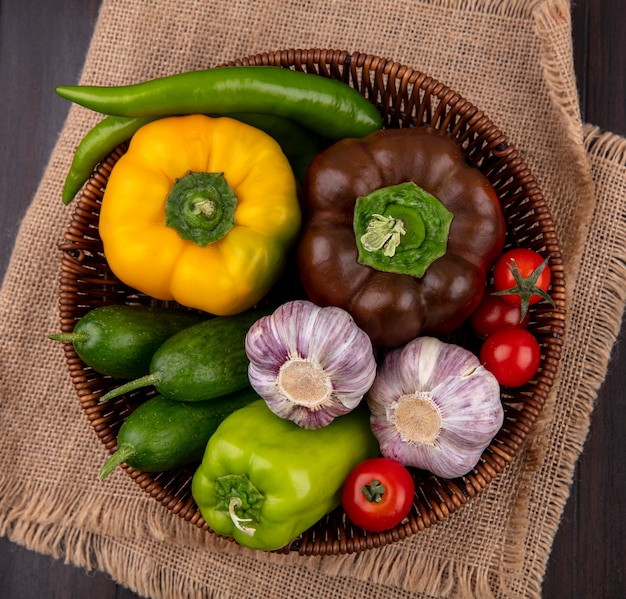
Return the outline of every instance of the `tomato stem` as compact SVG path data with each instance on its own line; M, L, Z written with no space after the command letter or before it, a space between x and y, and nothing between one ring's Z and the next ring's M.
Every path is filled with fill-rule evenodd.
M379 480L373 479L370 483L362 487L362 491L368 501L374 503L380 503L382 499L385 492L385 487Z
M515 281L515 286L509 289L495 292L492 294L497 296L512 295L519 295L521 312L520 321L522 321L526 315L530 305L531 296L537 295L548 302L555 307L554 301L549 294L537 285L538 280L548 263L549 257L546 257L540 265L527 277L523 277L513 257L507 265Z

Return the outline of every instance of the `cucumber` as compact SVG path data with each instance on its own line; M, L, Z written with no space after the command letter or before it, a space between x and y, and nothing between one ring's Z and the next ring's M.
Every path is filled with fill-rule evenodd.
M214 400L190 403L171 400L159 395L147 400L128 416L118 431L117 449L102 466L98 479L103 480L118 466L125 462L130 466L146 472L162 472L183 466L201 460L209 439L222 421L234 411L260 398L250 387L243 390Z
M203 401L222 396L249 386L248 373L248 360L245 350L245 337L251 325L262 316L268 314L267 310L252 309L237 315L231 316L218 316L189 327L166 340L156 351L151 361L149 374L126 383L104 394L100 399L106 401L133 390L153 385L159 394L169 399L188 402Z
M109 305L93 309L87 313L78 321L72 333L63 333L48 335L51 340L72 343L77 354L83 362L97 372L116 378L133 379L149 373L150 363L154 353L166 339L186 328L207 319L208 316L172 308L133 305Z

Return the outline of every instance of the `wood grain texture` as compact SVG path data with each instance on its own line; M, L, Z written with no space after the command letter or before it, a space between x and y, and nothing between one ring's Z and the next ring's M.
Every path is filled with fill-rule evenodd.
M0 193L0 275L4 272L21 219L34 193L68 112L69 105L54 95L54 84L78 81L100 4L100 0L0 0ZM624 597L626 584L626 542L621 530L626 519L626 411L623 407L626 396L626 327L623 327L606 380L601 390L592 419L590 434L576 469L574 484L554 545L544 584L544 597L586 599L592 597L607 599ZM626 136L626 17L623 0L577 0L572 4L574 55L583 118L604 130ZM0 541L0 597L15 599L86 597L94 599L130 599L138 596L116 584L104 573L90 573L19 547L2 537Z

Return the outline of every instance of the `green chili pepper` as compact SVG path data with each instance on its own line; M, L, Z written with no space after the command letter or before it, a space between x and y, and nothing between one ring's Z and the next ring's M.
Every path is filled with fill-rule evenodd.
M350 471L361 461L379 455L379 446L370 429L368 410L360 408L337 418L325 428L310 430L301 428L291 421L277 416L260 400L235 411L222 422L209 440L203 459L192 480L192 494L207 524L217 533L233 537L240 544L254 549L275 550L285 546L340 504L342 486Z
M274 114L290 119L324 136L334 139L349 137L362 137L382 127L382 118L378 109L357 91L343 82L317 75L274 66L230 67L186 72L125 86L58 86L55 91L62 97L96 111L119 116L140 117L192 114L219 114L225 112L250 112Z
M107 116L90 130L78 145L69 171L64 184L62 199L64 204L69 204L92 173L98 163L102 160L118 145L129 140L140 127L161 117L137 117ZM270 135L278 142L293 168L297 180L302 183L308 165L312 159L323 147L322 140L319 136L289 120L275 115L248 113L223 114L255 127Z
M62 198L64 204L69 204L85 182L91 175L97 164L107 156L118 145L130 139L140 127L158 117L151 117L132 118L112 116L108 116L93 127L85 136L76 148L70 168L63 187Z

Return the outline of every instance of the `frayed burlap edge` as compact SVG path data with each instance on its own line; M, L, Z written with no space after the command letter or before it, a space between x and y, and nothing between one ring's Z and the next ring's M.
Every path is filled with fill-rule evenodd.
M571 43L566 48L555 43L558 36L553 35L555 29L565 26L571 30L571 18L569 0L548 0L534 13L537 34L542 44L541 64L550 97L560 118L568 143L563 145L564 151L568 153L567 159L577 166L578 179L576 183L582 198L577 207L578 228L575 235L568 231L570 253L564 256L568 281L572 283L576 280L586 237L587 226L592 216L595 203L593 179L584 142L583 125L579 107ZM569 306L572 298L573 284L569 284L566 289Z
M551 472L551 477L545 489L536 489L531 501L538 501L543 506L541 522L535 522L533 527L535 546L529 572L545 572L554 541L573 482L576 464L586 441L598 392L604 381L621 327L626 301L626 206L623 194L614 202L608 190L626 189L626 139L609 132L603 132L595 125L583 124L583 143L592 167L599 198L604 200L594 206L591 216L591 229L585 228L585 233L593 236L602 230L608 213L612 238L609 243L612 251L597 248L596 244L581 242L581 266L577 280L571 282L571 295L582 299L590 287L592 266L586 272L582 265L593 265L604 270L598 275L603 283L594 288L594 297L571 305L569 321L580 330L582 343L588 348L583 360L570 366L568 374L570 380L562 380L554 392L571 407L566 409L560 406L558 412L554 403L549 403L536 424L533 438L544 455L537 465ZM543 576L528 576L528 596L541 597ZM611 169L616 180L606 181L604 175L604 168ZM528 551L529 536L528 532L522 546ZM599 255L604 261L596 261ZM560 441L555 447L555 439ZM505 586L503 596L507 596Z
M531 15L536 8L545 2L545 0L430 0L428 5L449 9L461 9L467 11L473 11L480 12L484 14L509 17L526 17Z
M577 211L581 224L575 234L569 233L570 251L564 258L566 267L568 304L570 306L582 259L586 232L593 215L595 199L593 178L584 141L583 126L578 103L571 100L577 96L571 47L566 49L555 45L552 33L555 27L571 27L569 2L561 0L548 0L534 14L537 34L542 43L543 50L541 63L550 96L560 118L568 141L563 147L568 154L567 159L577 166L578 186L584 199L579 205ZM524 466L505 542L506 551L502 556L500 587L505 596L509 593L524 566L528 532L531 527L529 505L532 482L544 463L550 440L549 429L554 413L554 404L559 394L558 385L552 391L527 443L523 462ZM542 561L547 564L552 542L551 537L548 546L542 546ZM569 483L562 497L562 504L557 508L559 518L569 494ZM545 565L541 575L533 585L535 592L539 593ZM568 457L574 463L580 452L573 451ZM586 428L578 434L586 437ZM558 525L555 521L554 532Z
M481 569L439 558L417 554L396 564L390 563L386 551L370 551L338 559L252 552L229 541L200 531L172 515L168 517L141 502L103 496L89 506L89 525L85 527L82 516L69 519L70 523L60 527L58 510L45 501L46 491L30 481L16 487L0 501L0 513L10 506L6 517L0 521L0 534L24 546L37 547L37 551L89 571L102 571L141 596L162 599L197 599L241 597L242 593L248 599L265 599L264 589L252 583L250 570L274 572L278 575L316 581L314 597L318 599L332 599L353 592L357 595L433 598L458 597L465 599L494 599L492 582ZM208 567L219 567L219 550L227 551L230 567L238 563L243 568L241 580L226 580L221 588L213 588L208 582L209 577L201 571L190 572L162 559L154 551L155 538L170 549L174 544L184 548L184 555ZM126 531L108 535L93 529L99 513L103 514L115 512ZM363 573L336 573L326 565L346 560ZM81 506L82 498L80 494L68 487L62 504ZM141 538L149 538L151 551L140 542ZM198 552L208 552L198 559Z

